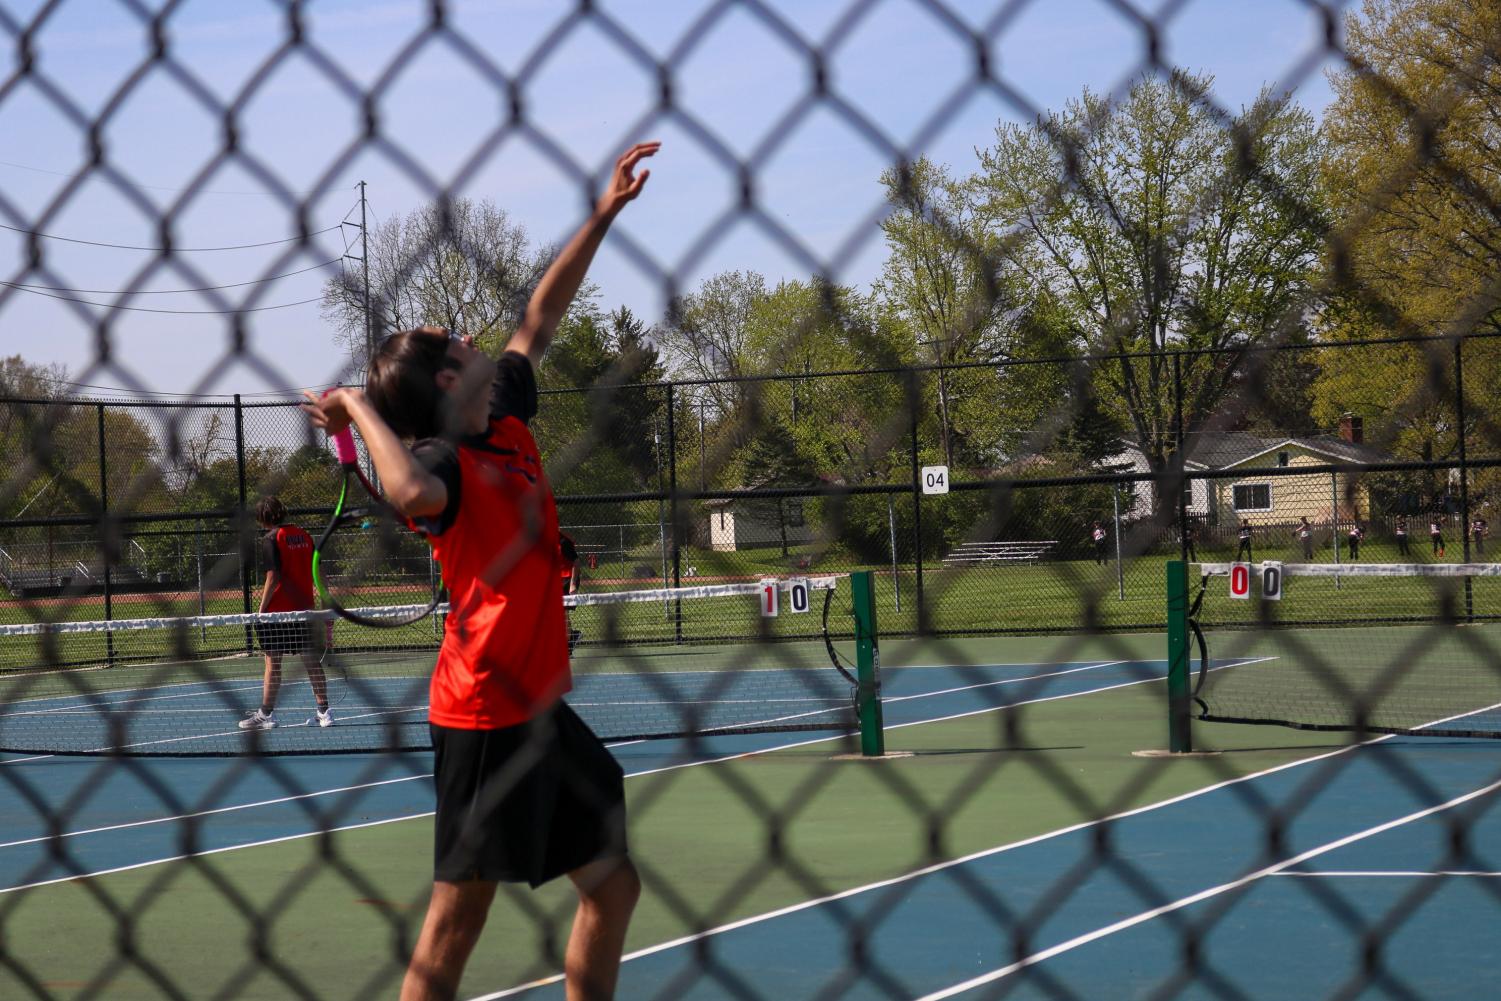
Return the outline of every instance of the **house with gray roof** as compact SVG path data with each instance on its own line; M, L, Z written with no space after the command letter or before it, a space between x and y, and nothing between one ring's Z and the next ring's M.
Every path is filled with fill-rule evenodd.
M1344 418L1339 433L1304 436L1267 436L1241 431L1192 434L1186 444L1185 468L1188 472L1233 470L1245 474L1234 478L1190 480L1184 498L1189 515L1214 523L1245 519L1254 525L1295 524L1305 516L1314 524L1328 525L1335 513L1341 522L1370 519L1370 498L1364 483L1351 477L1327 473L1267 476L1262 470L1302 466L1391 461L1389 452L1364 443L1360 418ZM1109 462L1109 468L1144 473L1149 469L1145 455L1136 446L1123 443L1123 451ZM1133 519L1152 515L1152 490L1142 483L1129 510Z

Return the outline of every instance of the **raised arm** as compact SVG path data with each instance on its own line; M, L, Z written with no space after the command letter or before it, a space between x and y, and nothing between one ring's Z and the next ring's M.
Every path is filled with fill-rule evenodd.
M505 348L528 356L534 368L538 366L563 316L574 299L598 248L615 217L627 203L638 196L651 172L647 169L635 174L636 165L643 159L656 153L661 143L653 141L636 144L617 160L610 182L590 217L568 242L543 276L529 303L522 322Z
M360 389L338 388L322 396L307 391L308 403L303 405L313 424L332 435L353 423L358 428L379 477L384 498L402 515L413 519L441 514L447 504L448 493L443 481L423 467L404 443L376 412Z

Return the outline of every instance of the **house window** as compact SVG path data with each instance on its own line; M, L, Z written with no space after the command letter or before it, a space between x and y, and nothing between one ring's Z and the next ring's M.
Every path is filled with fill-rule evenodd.
M1279 451L1277 454L1277 467L1285 467L1289 465L1289 453L1286 451Z
M1192 508L1194 504L1194 496L1193 485L1191 481L1186 481L1183 486L1182 497L1182 505L1186 508Z
M1269 484L1234 485L1233 492L1233 506L1236 511L1266 511L1272 509L1271 494L1271 488Z

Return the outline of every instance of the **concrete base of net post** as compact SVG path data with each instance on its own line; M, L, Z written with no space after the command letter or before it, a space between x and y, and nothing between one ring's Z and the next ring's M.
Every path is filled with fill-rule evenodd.
M1183 759L1215 757L1221 755L1222 751L1212 750L1177 751L1169 749L1143 749L1130 752L1133 757L1150 758Z
M830 760L837 761L854 761L881 762L913 758L917 756L917 752L907 751L886 751L879 755L870 755L862 752L852 753L844 753L831 756Z

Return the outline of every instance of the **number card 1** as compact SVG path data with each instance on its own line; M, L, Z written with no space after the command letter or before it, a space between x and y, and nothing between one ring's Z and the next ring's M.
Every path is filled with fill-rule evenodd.
M806 579L795 578L788 581L789 608L791 612L800 614L810 611L809 587Z
M773 618L779 616L779 582L775 579L763 579L760 583L760 604L761 616L765 618Z

